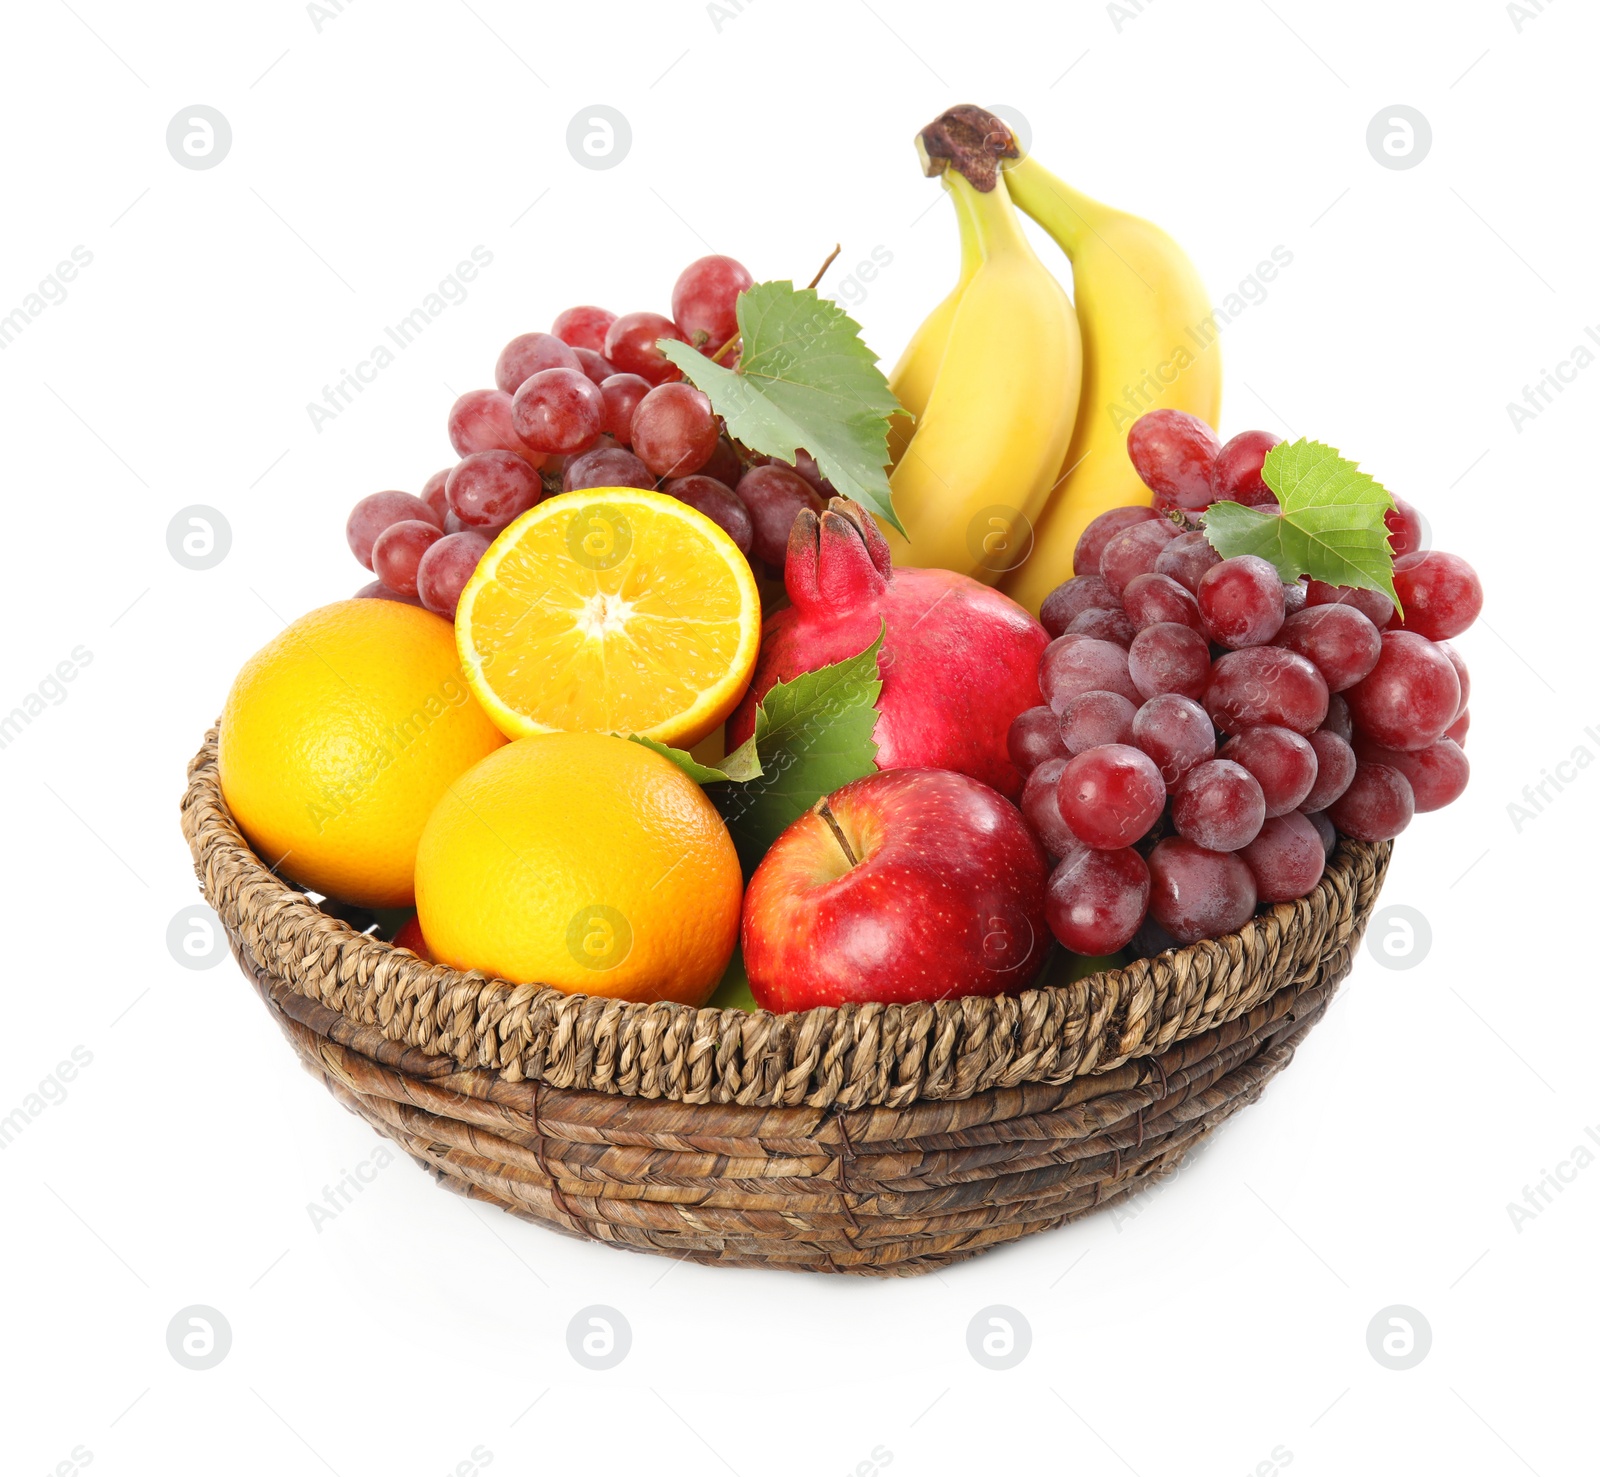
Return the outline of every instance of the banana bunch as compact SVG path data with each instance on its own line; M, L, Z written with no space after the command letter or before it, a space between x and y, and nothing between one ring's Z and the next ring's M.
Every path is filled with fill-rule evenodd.
M943 565L994 583L1031 611L1072 571L1073 550L1086 525L1108 508L1149 501L1150 495L1135 473L1125 447L1128 428L1146 411L1165 407L1187 411L1216 426L1221 407L1221 353L1208 297L1193 265L1171 237L1149 222L1091 200L1021 153L1007 124L982 109L964 105L947 112L917 138L927 173L941 173L957 204L958 219L975 199L1013 222L1012 204L1038 222L1072 263L1075 327L1081 331L1082 373L1059 391L1050 417L1040 418L1032 395L1022 407L997 404L995 392L971 402L940 394L946 375L979 359L973 341L989 340L989 355L1012 356L1015 374L1045 384L1044 361L1028 359L1039 330L1023 316L1040 309L988 299L978 313L968 313L969 296L988 263L978 244L979 230L962 218L962 265L959 283L917 331L889 380L916 429L899 426L890 446L900 453L891 480L897 509L912 538L895 549L899 562ZM953 462L935 478L909 464L919 443L944 444L963 434L978 459L992 458L999 475L962 481ZM970 537L973 517L996 519L1007 503L1028 521L1005 534ZM1066 442L1042 486L1021 474L1037 471L1029 452L1042 452ZM1027 260L1044 270L1018 235Z
M891 374L890 385L914 421L891 428L892 448L898 452L889 485L907 536L885 527L893 556L898 563L958 570L993 584L1026 553L1028 533L1044 505L1067 449L1082 375L1079 327L1066 294L1030 246L1003 180L991 162L988 170L937 169L956 209L962 240L962 280L930 315Z

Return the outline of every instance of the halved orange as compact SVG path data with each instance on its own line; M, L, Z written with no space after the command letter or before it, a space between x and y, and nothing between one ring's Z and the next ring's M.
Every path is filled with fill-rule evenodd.
M543 501L504 530L484 556L462 593L456 615L456 640L469 685L494 723L511 738L556 731L637 734L688 748L722 723L745 692L756 660L760 636L760 597L748 562L724 530L687 504L655 491L612 487L573 491Z

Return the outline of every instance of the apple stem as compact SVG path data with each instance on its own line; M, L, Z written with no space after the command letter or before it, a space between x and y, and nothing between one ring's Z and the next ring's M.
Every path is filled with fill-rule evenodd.
M859 860L854 853L843 831L825 799L818 805L818 813L830 829L852 868L859 865Z

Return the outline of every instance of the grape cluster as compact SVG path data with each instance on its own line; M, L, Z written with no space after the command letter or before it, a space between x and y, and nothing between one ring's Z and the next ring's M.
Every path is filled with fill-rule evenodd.
M430 477L418 496L389 490L363 497L348 516L346 538L357 559L378 577L357 596L402 600L452 618L462 590L491 542L511 522L552 492L614 486L658 489L695 508L720 526L748 558L781 575L790 527L802 507L821 512L833 490L805 450L790 463L750 453L733 442L704 394L690 385L657 345L663 339L686 343L732 368L738 358L736 298L753 283L750 273L731 257L711 255L690 263L673 286L671 318L650 311L616 315L595 306L571 307L557 316L550 332L522 333L505 345L494 366L495 387L468 391L456 400L446 420L449 440L460 461Z
M1039 616L1052 638L1039 666L1042 704L1018 715L1008 734L1009 755L1026 779L1021 809L1042 844L1055 860L1046 909L1056 938L1076 953L1105 956L1133 944L1146 953L1236 931L1264 904L1301 898L1315 888L1339 835L1372 842L1400 835L1416 812L1438 809L1459 797L1467 783L1468 672L1449 640L1467 630L1482 606L1482 588L1470 565L1455 555L1423 549L1421 519L1402 499L1386 517L1403 622L1386 596L1305 579L1286 585L1270 562L1250 556L1222 558L1192 522L1212 501L1231 500L1274 511L1278 502L1260 478L1263 460L1278 438L1250 431L1222 445L1204 422L1173 410L1145 415L1129 432L1129 453L1154 505L1111 509L1088 526L1074 552L1074 575L1046 597Z

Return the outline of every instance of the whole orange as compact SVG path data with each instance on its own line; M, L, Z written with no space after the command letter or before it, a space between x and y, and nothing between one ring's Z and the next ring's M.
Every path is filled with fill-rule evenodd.
M505 741L472 696L461 670L450 622L423 609L389 601L358 599L326 606L295 621L244 664L230 691L219 725L218 764L224 800L262 861L314 891L370 907L410 906L417 844L429 815L446 786Z
M435 961L520 982L633 1000L704 1004L725 970L737 939L743 890L739 862L727 829L705 793L677 765L643 745L610 735L553 732L519 739L490 755L450 786L429 820L418 849L416 880L418 919Z

